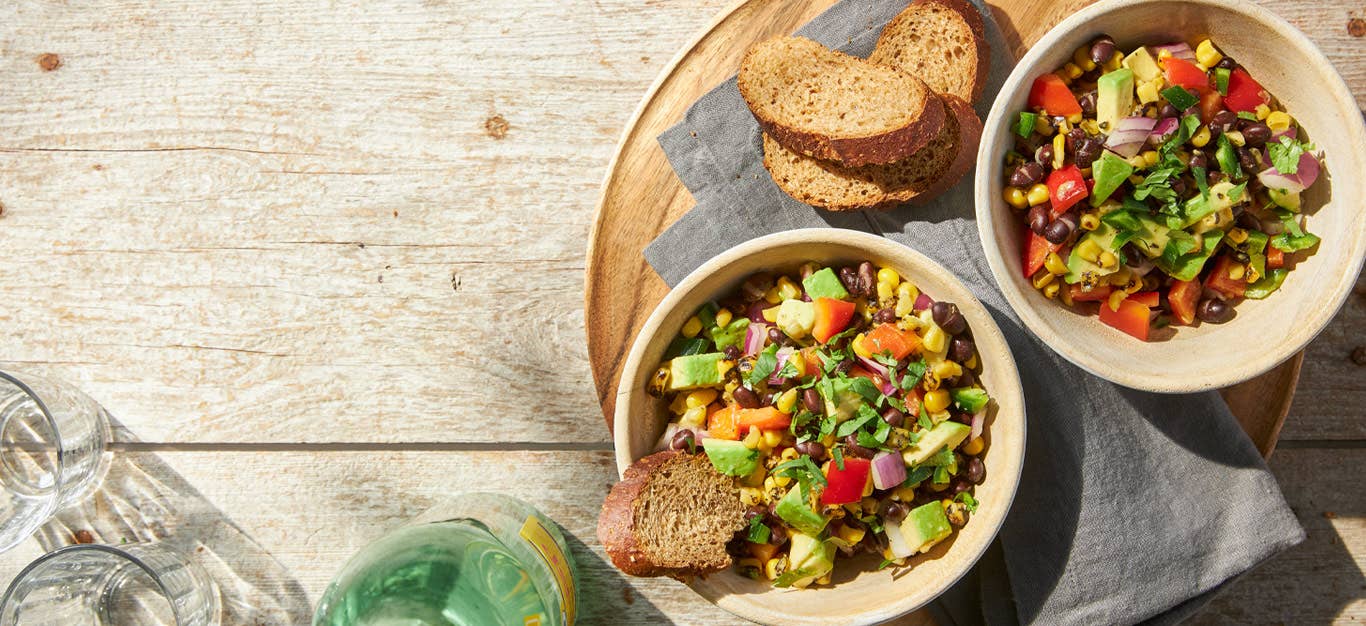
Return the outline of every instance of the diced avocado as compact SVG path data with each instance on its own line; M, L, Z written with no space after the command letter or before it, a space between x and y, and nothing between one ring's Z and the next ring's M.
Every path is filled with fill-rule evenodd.
M1184 216L1180 227L1184 229L1217 212L1231 207L1234 203L1230 196L1230 192L1235 185L1227 181L1222 181L1210 186L1208 195L1198 194L1189 199L1186 203L1183 212Z
M711 464L720 472L730 476L746 476L750 474L758 467L759 459L759 454L758 450L748 448L741 442L722 439L706 438L700 442Z
M1091 197L1091 205L1096 208L1101 204L1128 179L1134 168L1131 164L1112 152L1107 150L1102 152L1101 156L1092 166L1093 177L1095 184Z
M1143 82L1151 81L1161 76L1161 71L1155 60L1145 47L1139 47L1133 52L1126 56L1122 62L1123 66L1131 70L1138 79Z
M948 420L935 426L927 432L922 432L918 441L905 449L902 454L904 460L907 465L914 466L923 464L932 456L941 450L952 450L962 443L971 432L970 426Z
M833 570L834 546L831 542L822 540L809 534L799 532L792 535L789 556L789 569L774 582L775 586L784 587L789 586L801 588L805 587Z
M1267 194L1273 203L1282 208L1295 212L1300 212L1302 204L1300 192L1291 192L1283 189L1267 188Z
M1170 239L1170 228L1147 217L1139 217L1138 220L1143 227L1131 241L1140 251L1150 258L1160 256Z
M804 533L811 535L819 535L828 523L828 519L813 509L802 495L799 486L794 485L790 491L779 501L774 510L778 517L792 527Z
M1165 254L1152 260L1154 265L1175 279L1185 281L1193 280L1200 272L1216 248L1224 233L1217 230L1203 234L1202 248L1183 255L1176 256L1174 262Z
M1111 268L1102 268L1097 262L1089 261L1078 253L1085 241L1093 241L1103 251L1113 250L1117 231L1103 221L1096 229L1089 232L1079 239L1069 255L1066 263L1068 271L1064 278L1067 283L1072 284L1080 283L1084 286L1097 284L1100 278L1118 270L1118 264Z
M744 340L750 321L748 318L741 317L733 319L726 327L717 327L708 331L716 345L720 350L732 345L739 346Z
M952 529L940 501L935 501L920 506L910 511L900 526L902 533L907 545L911 547L914 552L921 553L926 552L940 541L952 534Z
M951 390L951 396L954 404L963 411L970 414L974 414L984 409L990 399L986 391L980 388L972 387L964 387L962 388L956 388Z
M815 308L813 303L795 299L783 301L779 309L776 320L776 325L785 333L794 339L800 339L805 337L812 331L815 321Z
M722 385L724 377L719 365L725 358L724 353L712 353L696 354L676 357L670 361L670 370L669 389L677 391Z
M1097 81L1096 119L1102 132L1109 133L1115 128L1118 120L1129 115L1133 108L1135 91L1133 71L1126 67L1103 74Z
M845 299L849 297L849 294L833 270L827 267L813 273L802 281L803 286L808 296L813 299L820 298Z
M818 386L818 390L824 401L825 414L834 417L837 422L841 422L853 416L865 399L853 389L852 379L844 378L837 379L825 379L829 381Z

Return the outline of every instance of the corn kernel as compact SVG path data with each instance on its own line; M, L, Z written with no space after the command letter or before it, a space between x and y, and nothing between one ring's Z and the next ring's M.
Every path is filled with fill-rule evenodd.
M681 329L684 336L690 338L694 338L699 334L702 329L702 324L700 320L697 316L693 316L686 321Z
M1078 126L1091 135L1096 135L1100 134L1100 129L1099 124L1096 120L1090 119L1084 119Z
M943 330L936 325L931 327L925 334L923 343L926 351L933 353L942 353L945 349L947 342L947 338Z
M1258 104L1253 111L1259 121L1264 121L1268 118L1271 111L1268 105L1264 104Z
M893 492L893 498L905 502L912 502L915 498L914 486L898 487Z
M940 389L925 394L923 400L926 410L933 413L946 410L949 405L950 399L948 392L944 390Z
M1098 262L1101 267L1105 269L1110 269L1116 267L1118 263L1116 255L1109 251L1102 251L1098 258Z
M1103 68L1107 72L1118 70L1122 65L1124 54L1117 49L1110 59L1104 64Z
M933 391L939 389L940 383L940 379L930 371L925 374L921 383L922 388L926 391Z
M1141 183L1145 180L1144 176L1137 174L1133 174L1128 177L1128 181L1132 184L1136 185Z
M1246 266L1240 263L1235 263L1230 265L1227 272L1230 279L1235 280L1242 280L1246 272Z
M1003 192L1003 198L1008 205L1017 209L1025 209L1028 205L1027 198L1023 190L1018 187L1012 186L1007 186Z
M782 298L777 287L771 287L765 292L764 299L771 304L778 304L782 302Z
M683 427L694 428L703 426L706 419L706 407L694 407L686 410L680 418L679 425Z
M1149 167L1153 167L1159 162L1160 156L1157 151L1150 150L1142 153L1145 163Z
M962 446L961 451L965 454L972 456L980 454L984 448L984 442L983 438L979 436L968 441Z
M762 504L763 500L763 490L751 487L741 487L739 490L740 501L747 506L757 506Z
M1092 239L1085 239L1076 246L1075 250L1080 257L1090 262L1097 263L1101 252L1103 251L1097 243Z
M1081 215L1079 222L1079 226L1083 229L1089 231L1094 230L1099 227L1100 223L1099 216L1093 212L1088 212Z
M733 313L728 309L721 308L715 315L715 318L717 326L724 328L733 320Z
M831 575L828 573L817 578L814 582L819 585L826 585L830 584L831 580Z
M1289 128L1293 120L1288 114L1282 111L1276 111L1270 113L1265 120L1268 127L1273 131L1283 131Z
M718 394L715 389L700 389L687 394L685 401L685 405L688 409L699 407L705 407L715 401Z
M866 534L866 530L846 525L842 525L837 532L837 536L846 541L852 544L860 543Z
M1157 58L1158 61L1165 61L1173 56L1170 51L1166 49L1163 49L1159 51Z
M1048 188L1042 184L1034 184L1029 190L1027 196L1027 201L1030 206L1036 206L1048 202L1049 198Z
M897 300L895 312L898 318L903 317L913 312L914 301L918 298L919 293L917 288L911 282L901 282L897 288Z
M1059 293L1061 301L1067 306L1073 306L1074 302L1072 298L1071 292L1070 288L1068 289L1060 289Z
M1057 275L1054 274L1048 271L1041 271L1036 273L1036 274L1032 280L1032 283L1035 289L1041 289L1053 282Z
M690 408L687 403L688 394L680 394L675 395L669 406L671 412L678 414L682 414Z
M799 452L794 448L788 448L784 449L780 456L781 460L786 461L794 460L799 457Z
M1136 169L1143 169L1147 167L1146 161L1144 159L1141 155L1136 155L1125 160L1130 165Z
M1047 257L1044 264L1048 271L1054 274L1061 275L1066 274L1069 270L1060 255L1055 252L1050 252Z
M1040 116L1035 120L1034 131L1045 137L1049 137L1054 135L1055 129L1045 116Z
M877 275L877 280L880 282L887 282L894 288L900 284L901 279L898 273L893 269L889 267L883 267L878 270Z
M783 430L765 430L762 435L763 441L771 448L775 448L782 443L785 434Z
M757 449L761 435L760 429L756 428L750 428L743 440L745 447L752 450Z
M1074 63L1069 62L1062 67L1060 74L1070 80L1074 80L1079 77L1084 73L1083 70Z
M1246 145L1246 139L1242 132L1234 130L1231 130L1224 133L1235 147L1242 147Z
M771 580L775 579L782 574L785 569L784 565L785 557L775 557L766 562L763 569L765 577Z
M792 478L782 475L776 475L772 477L776 486L782 488L788 487L792 483Z
M858 334L851 343L851 344L856 355L871 359L873 355L868 350L864 343L864 334Z
M735 367L735 361L726 359L717 362L717 368L720 378L724 379L728 372Z
M876 289L879 302L890 302L895 293L895 286L883 281L878 281Z
M762 311L762 317L770 323L775 323L780 309L780 307L771 307Z
M1223 55L1218 51L1209 39L1203 39L1197 46L1195 52L1197 60L1200 64L1208 68L1216 65L1223 59Z
M1055 135L1052 141L1053 153L1053 169L1061 169L1065 160L1065 133L1061 133Z
M1238 227L1234 227L1229 230L1227 234L1229 239L1236 244L1242 244L1247 240L1248 234L1246 230Z
M1095 63L1090 57L1090 52L1091 46L1087 45L1083 45L1075 50L1072 57L1072 62L1085 71L1089 71L1095 68Z
M874 486L873 479L871 472L866 476L864 487L862 493L862 497L867 497L871 496L874 490Z
M1208 144L1211 138L1211 134L1208 127L1202 126L1196 134L1192 137L1191 142L1195 147L1203 147Z
M786 413L791 413L797 401L797 389L793 388L786 391L780 395L775 403L775 407L779 412Z
M1045 286L1042 292L1046 298L1051 299L1057 296L1061 289L1060 283L1054 282Z
M740 479L741 485L758 489L763 487L767 478L767 471L761 463L751 472Z
M961 365L953 361L945 360L935 364L932 369L935 376L941 379L950 379L961 375L963 372Z
M1107 304L1112 311L1118 311L1120 305L1128 296L1128 294L1122 290L1115 290L1109 295Z
M778 279L777 289L782 300L788 300L800 297L801 293L800 289L790 278L784 276Z
M1146 81L1136 86L1136 93L1141 103L1146 104L1156 102L1159 98L1159 90L1153 81Z
M1080 113L1073 113L1065 117L1066 121L1073 125L1078 124L1083 120L1083 115Z

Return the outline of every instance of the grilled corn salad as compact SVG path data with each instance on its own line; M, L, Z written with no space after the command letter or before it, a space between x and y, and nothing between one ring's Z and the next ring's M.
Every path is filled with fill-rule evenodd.
M926 551L964 525L978 506L972 491L985 477L983 427L990 399L978 382L979 360L965 320L954 303L934 301L893 270L866 262L850 267L801 266L798 275L758 274L747 279L734 297L704 306L685 323L651 382L651 393L666 399L672 414L658 447L706 454L718 471L736 478L741 499L749 508L746 527L729 546L742 573L785 588L829 583L835 557L866 550L882 556L882 567L907 565L909 557Z
M1148 340L1150 329L1174 324L1225 323L1234 317L1234 306L1244 298L1263 299L1278 289L1299 257L1315 248L1320 238L1303 230L1300 194L1317 180L1321 163L1295 121L1247 71L1209 40L1119 50L1111 37L1103 35L1076 50L1070 63L1033 81L1027 110L1019 113L1014 126L1016 146L1006 157L1004 200L1025 222L1023 268L1037 290L1072 307L1097 307L1101 321L1140 340Z

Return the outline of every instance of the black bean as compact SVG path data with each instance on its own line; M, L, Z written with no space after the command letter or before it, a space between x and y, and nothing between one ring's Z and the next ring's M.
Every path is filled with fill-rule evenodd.
M950 491L951 494L956 495L972 488L972 483L964 478L959 478L952 483Z
M1266 124L1261 122L1256 122L1245 127L1242 132L1247 146L1257 147L1265 144L1270 139L1272 132Z
M905 519L909 511L909 507L902 503L891 499L884 499L879 503L878 510L879 516L885 520L894 523L899 523Z
M1180 115L1180 111L1176 109L1172 104L1166 102L1159 112L1159 116L1163 118L1176 117Z
M1049 222L1044 231L1043 235L1050 243L1057 244L1062 244L1070 237L1073 231L1073 226L1069 224L1064 220L1060 218Z
M962 374L945 381L940 385L943 387L956 388L972 386L976 380L975 376L971 370L964 369Z
M1082 110L1083 115L1089 118L1094 118L1096 114L1096 109L1097 95L1095 91L1091 91L1082 95L1078 102Z
M742 353L738 347L733 345L731 345L726 347L723 351L726 359L730 360L734 360L740 357Z
M696 441L694 432L690 429L681 429L676 432L671 439L670 444L670 449L694 453L696 449Z
M1030 207L1028 215L1028 221L1030 229L1037 235L1044 236L1045 230L1050 221L1050 210L1047 204Z
M1097 64L1103 64L1111 59L1114 55L1117 49L1114 40L1107 35L1102 35L1093 41L1090 51L1090 59Z
M855 293L858 288L858 277L857 270L852 267L841 267L838 271L838 276L846 290L851 293Z
M768 338L770 342L780 345L787 342L787 335L780 329L772 326L768 331Z
M1245 147L1241 147L1236 150L1238 161L1244 171L1248 173L1255 172L1257 168L1257 161L1251 150Z
M1185 181L1180 178L1169 179L1169 184L1172 190L1178 194L1179 196L1185 193L1188 187Z
M762 406L762 401L758 394L750 389L745 387L737 387L732 393L735 402L743 408L750 409L758 408Z
M858 274L860 291L859 295L866 296L871 296L876 292L877 278L877 271L871 262L865 261L858 266Z
M808 455L814 462L820 462L825 459L826 452L825 447L817 441L804 441L796 444L795 448L799 454Z
M1231 128L1236 122L1238 118L1232 111L1222 110L1214 114L1206 125L1216 137L1218 133L1225 132Z
M971 425L972 415L961 412L951 413L950 420L967 425Z
M882 414L881 416L884 422L893 427L900 427L903 423L905 418L905 414L894 407L888 407Z
M824 403L819 393L815 388L806 388L802 394L802 402L807 411L819 415L824 414Z
M897 318L895 309L891 307L886 307L878 310L873 316L872 321L875 323L889 323L894 322Z
M860 445L856 434L850 434L844 438L843 442L846 455L861 458L871 458L875 455L875 451Z
M932 313L934 321L942 329L950 334L955 335L962 333L966 328L966 322L958 308L953 302L939 301L932 304Z
M1075 163L1081 168L1086 168L1091 166L1095 160L1099 158L1104 147L1103 142L1097 137L1089 137L1081 142L1076 149L1074 156Z
M835 372L839 374L847 374L852 368L854 364L853 359L844 359L837 362L835 366Z
M1268 235L1273 236L1283 234L1285 230L1285 224L1275 217L1259 221L1260 230Z
M1227 176L1221 171L1216 170L1208 173L1208 185L1214 185L1220 182L1224 181Z
M1240 227L1251 230L1259 230L1261 226L1261 221L1256 216L1246 212L1244 212L1237 217L1236 224Z
M981 484L985 477L985 469L984 464L980 458L976 457L969 457L966 463L966 467L964 473L964 477L973 484Z
M1087 135L1081 128L1074 128L1066 134L1065 145L1066 149L1075 152L1084 140L1086 139Z
M962 337L954 337L950 343L948 353L948 358L959 363L963 363L970 360L975 351L975 346L973 340Z
M1199 105L1194 105L1181 112L1181 117L1193 116L1200 117L1201 113Z
M1026 187L1034 184L1038 182L1042 179L1044 174L1042 166L1038 163L1030 161L1018 166L1009 178L1009 184L1018 187Z
M1196 312L1197 317L1203 321L1210 323L1219 324L1224 323L1232 319L1234 315L1233 307L1223 301L1216 298L1208 298L1203 300L1198 304Z
M1189 163L1189 167L1193 169L1197 168L1204 169L1208 169L1208 161L1204 153L1198 150L1192 152Z
M1224 56L1216 65L1217 68L1227 69L1231 70L1235 69L1239 66L1236 61L1230 57Z
M1043 144L1034 152L1035 161L1043 166L1047 166L1052 163L1053 157L1053 150L1051 144Z

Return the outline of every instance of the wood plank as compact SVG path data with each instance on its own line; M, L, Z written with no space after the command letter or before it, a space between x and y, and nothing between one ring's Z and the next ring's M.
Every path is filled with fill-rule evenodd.
M1353 362L1353 352L1359 349L1366 350L1366 272L1358 277L1355 289L1331 324L1307 348L1298 390L1281 436L1288 440L1366 440L1366 365Z

